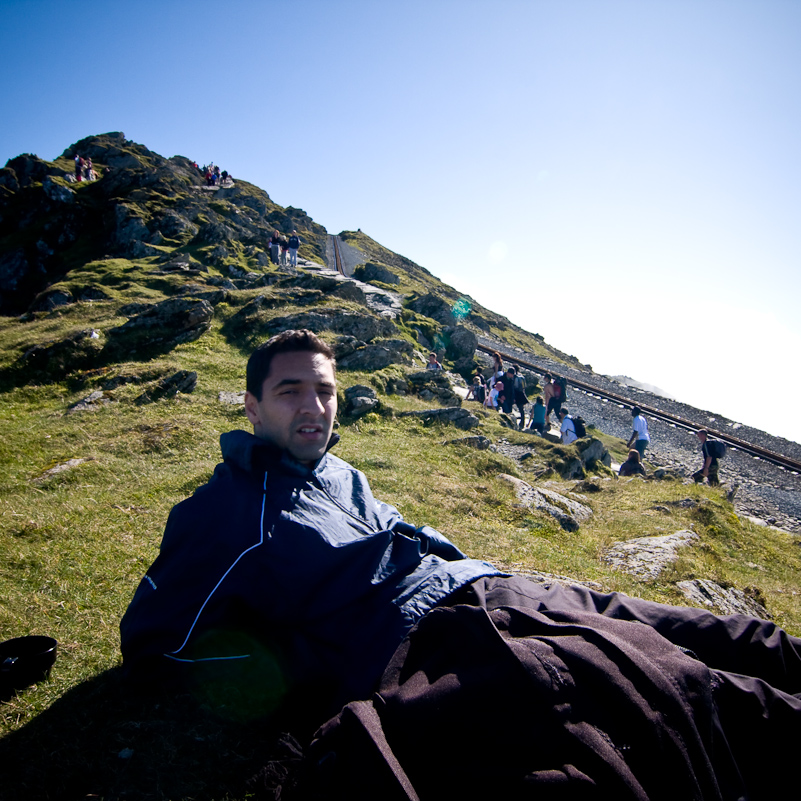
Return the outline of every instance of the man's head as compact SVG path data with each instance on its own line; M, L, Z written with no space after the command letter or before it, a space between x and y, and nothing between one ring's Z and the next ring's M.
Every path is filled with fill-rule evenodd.
M640 415L642 413L641 412L640 408L635 406L636 407L633 407L631 411L632 417L636 417Z
M706 442L708 438L708 430L700 430L696 432L696 435L702 444Z
M559 411L558 416L561 421L563 421L566 416L568 416L568 410L564 407Z
M308 330L292 330L278 335L256 349L248 361L245 403L247 417L253 425L255 435L288 451L293 458L305 464L314 464L325 453L330 439L337 407L335 364L334 355L330 347Z

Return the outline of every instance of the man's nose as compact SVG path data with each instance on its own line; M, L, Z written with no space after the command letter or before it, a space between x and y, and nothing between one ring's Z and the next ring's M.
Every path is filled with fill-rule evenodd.
M303 394L302 399L301 411L304 412L318 414L323 412L325 407L320 396L316 390L311 389Z

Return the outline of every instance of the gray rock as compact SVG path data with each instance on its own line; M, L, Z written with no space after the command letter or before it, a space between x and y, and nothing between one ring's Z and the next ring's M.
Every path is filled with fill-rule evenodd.
M220 391L218 394L218 398L219 402L225 405L237 406L238 405L244 405L245 391L234 392L228 391Z
M51 311L59 307L66 306L74 302L74 298L71 292L65 288L56 288L48 290L37 296L30 308L30 311L38 312L45 311Z
M565 530L571 532L577 531L580 527L580 523L589 519L593 514L591 509L587 506L553 491L543 488L535 488L526 482L507 474L500 474L499 478L509 483L514 487L516 495L524 506L537 509L551 515L560 525Z
M768 620L772 620L771 616L765 607L746 593L736 588L724 588L712 581L701 579L695 579L680 582L676 585L688 599L698 605L710 608L718 614L726 615L735 614L741 614Z
M43 181L43 189L47 197L52 201L63 204L70 204L74 202L75 196L74 191L55 182L51 176L46 176Z
M126 349L133 350L140 349L171 349L175 345L196 340L209 329L214 312L212 305L205 300L199 299L177 297L149 306L129 319L127 323L108 332L110 353L114 353Z
M582 463L589 468L594 467L597 462L600 462L608 467L611 465L611 456L606 448L600 440L594 437L586 437L577 441L575 445L579 452Z
M356 267L353 273L353 277L361 281L369 283L375 281L387 284L396 285L400 283L399 277L383 265L368 261L365 265Z
M88 396L82 399L68 409L68 414L87 411L95 411L103 406L113 402L112 398L102 391L95 391Z
M134 402L138 405L145 405L165 398L169 398L173 397L179 393L187 394L193 392L196 387L197 381L197 372L193 371L181 370L169 377L161 380L156 385L140 395Z
M444 444L451 445L461 445L479 450L488 450L492 443L490 439L484 436L478 435L459 438L446 441Z
M614 543L604 554L603 559L613 567L633 575L642 580L655 580L666 566L677 559L677 550L700 539L694 531L682 530L669 535L642 537Z
M353 417L360 417L379 408L380 404L375 391L370 387L363 385L353 385L345 390L345 403L344 414Z
M279 333L285 330L306 328L315 332L330 331L341 334L347 334L365 342L370 342L377 338L390 336L397 331L396 326L390 320L366 314L361 314L339 309L320 309L312 312L303 312L289 316L273 318L266 323L270 333Z
M472 331L462 326L456 326L456 327L444 329L443 333L446 339L446 354L449 359L456 361L465 359L472 360L474 356L478 343L477 337Z
M386 339L372 342L356 349L346 356L337 356L337 364L339 368L344 369L371 371L380 370L392 364L409 364L412 359L412 346L407 341L398 339Z
M35 345L28 349L18 361L18 367L29 375L51 380L57 380L77 370L88 369L96 365L104 347L103 336L95 329L83 329L72 334L59 341Z
M432 409L427 410L400 412L397 417L416 417L422 419L427 425L435 422L442 423L451 424L463 430L467 430L477 427L480 423L479 419L467 410L460 407L450 407L446 408Z
M408 305L411 310L435 320L444 325L453 325L455 321L452 311L451 304L439 297L433 294L428 294L412 300Z

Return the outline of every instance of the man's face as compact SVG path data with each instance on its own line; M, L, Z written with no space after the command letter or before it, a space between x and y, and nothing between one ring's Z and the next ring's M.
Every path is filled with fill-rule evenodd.
M262 397L259 402L251 392L245 392L245 406L247 417L253 425L255 436L268 440L277 446L288 451L293 458L304 464L313 464L324 454L331 435L337 409L336 382L333 363L322 354L310 352L289 352L276 355L272 360L269 373L262 386Z

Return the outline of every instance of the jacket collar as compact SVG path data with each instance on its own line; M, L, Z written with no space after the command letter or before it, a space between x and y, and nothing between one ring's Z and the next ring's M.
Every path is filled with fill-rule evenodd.
M296 461L284 450L277 447L271 442L242 430L235 430L221 434L220 441L223 460L247 472L260 472L280 469L285 472L300 476L309 476L312 472L316 472L325 464L327 452L341 440L339 434L333 432L326 449L326 454L311 468Z

